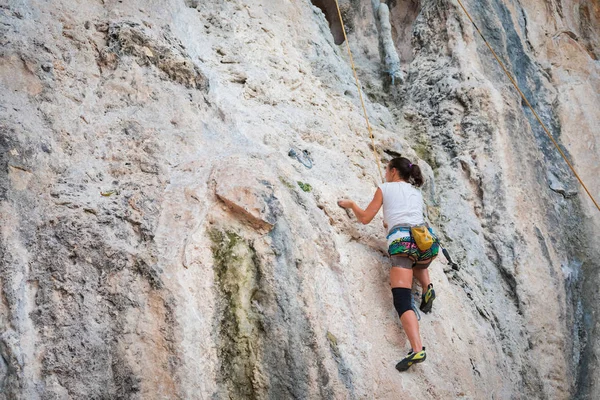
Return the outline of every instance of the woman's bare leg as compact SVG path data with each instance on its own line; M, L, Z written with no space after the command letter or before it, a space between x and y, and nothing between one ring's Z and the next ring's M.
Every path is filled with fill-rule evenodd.
M405 311L400 318L403 328L408 338L414 352L418 352L422 350L422 344L420 336L418 321L413 310ZM390 283L392 288L405 288L412 289L413 270L408 268L392 267L390 273Z
M413 270L414 277L418 280L422 288L423 294L427 289L428 287L431 282L429 274L428 268L419 268L415 267Z

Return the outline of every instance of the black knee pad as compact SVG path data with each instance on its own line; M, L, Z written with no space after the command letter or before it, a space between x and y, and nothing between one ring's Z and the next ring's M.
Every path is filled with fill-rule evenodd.
M411 289L407 288L392 288L394 306L397 311L399 316L401 317L403 313L412 309L411 294Z

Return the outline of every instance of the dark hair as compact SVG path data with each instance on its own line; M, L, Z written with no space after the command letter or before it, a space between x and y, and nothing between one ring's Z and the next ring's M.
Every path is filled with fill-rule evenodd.
M390 169L395 169L399 172L399 176L404 180L418 187L422 186L424 182L424 178L423 177L419 166L411 163L411 161L404 157L398 157L392 159L389 163Z

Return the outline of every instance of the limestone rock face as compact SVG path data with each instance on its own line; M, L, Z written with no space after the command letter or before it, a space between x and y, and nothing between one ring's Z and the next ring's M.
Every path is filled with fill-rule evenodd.
M272 229L281 213L281 206L274 192L275 179L269 177L269 169L262 163L256 160L233 158L223 162L218 166L213 176L216 185L215 190L217 197L227 205L234 212L245 218L258 229L264 229L268 231Z
M340 1L374 136L374 150L369 138L346 49L337 45L343 36L330 1L78 1L9 0L0 10L0 399L128 398L235 399L249 398L592 399L600 397L599 249L600 215L489 52L458 4L446 1L388 1L387 45L395 45L404 82L392 81L382 65L373 0ZM593 194L600 199L600 107L600 9L592 0L462 1ZM364 227L336 205L339 198L351 198L366 207L380 181L373 151L385 162L401 153L420 165L428 179L423 189L429 220L460 268L455 271L441 255L430 268L437 295L432 314L423 315L419 325L429 359L400 375L393 367L410 346L393 308L381 215Z

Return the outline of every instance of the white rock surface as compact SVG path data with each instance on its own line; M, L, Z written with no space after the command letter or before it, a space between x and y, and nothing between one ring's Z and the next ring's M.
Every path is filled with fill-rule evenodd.
M386 160L399 152L419 162L429 178L424 189L429 219L460 266L455 272L441 256L430 268L438 296L432 312L421 319L421 330L428 360L401 375L393 367L409 347L392 304L381 215L364 227L335 204L343 196L367 205L379 180L347 54L339 42L339 28L330 14L331 2L287 1L66 1L12 0L0 7L0 399L130 398L237 398L592 399L599 397L598 243L600 215L551 145L455 2L388 2L392 37L402 60L405 82L391 87L383 77L371 0L341 2L379 153ZM472 0L463 1L596 197L600 198L600 158L597 123L600 119L600 15L590 1L540 1ZM287 155L292 147L301 157Z

